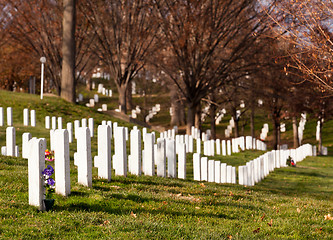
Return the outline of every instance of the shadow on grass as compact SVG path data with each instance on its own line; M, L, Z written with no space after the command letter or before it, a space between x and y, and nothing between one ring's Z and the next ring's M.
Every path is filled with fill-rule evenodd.
M129 215L132 211L136 214L145 213L156 215L185 216L214 218L235 219L238 217L225 214L222 210L224 209L223 206L227 207L234 207L252 211L259 211L260 208L247 204L242 204L238 202L230 202L226 201L217 203L213 201L212 205L217 206L222 206L220 209L215 212L206 212L205 206L209 204L205 202L195 203L200 206L199 210L193 208L195 202L179 199L174 199L170 200L170 198L160 199L152 197L144 197L134 194L124 194L116 193L110 195L106 200L89 203L83 198L74 203L73 202L62 205L55 206L54 211L61 211L76 212L78 211L101 212L118 215ZM149 204L144 207L143 203L152 203L154 201L153 208L149 208Z

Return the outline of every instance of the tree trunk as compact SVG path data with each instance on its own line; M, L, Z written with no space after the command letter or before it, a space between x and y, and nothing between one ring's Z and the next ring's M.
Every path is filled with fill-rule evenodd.
M122 86L117 86L119 97L119 101L120 111L125 114L127 113L126 104L126 86L124 85L120 85Z
M131 111L133 109L132 94L132 83L130 82L127 87L126 98L126 106L127 110Z
M201 104L198 104L196 108L195 117L195 127L198 129L202 128L201 127Z
M76 5L76 0L64 0L63 3L64 8L63 23L63 34L62 53L63 57L62 62L61 85L61 97L67 101L71 102L75 102L75 27Z
M280 141L280 124L279 120L275 118L274 120L273 118L274 124L274 137L273 148L274 150L278 150L279 149Z
M182 125L183 122L182 121L184 117L182 114L184 115L184 110L182 112L180 108L184 108L182 105L182 103L179 98L177 90L178 89L174 86L172 86L170 90L170 99L171 103L172 113L170 124L172 126L178 126Z
M187 121L186 130L186 134L190 135L191 133L191 127L194 126L195 122L195 114L197 105L192 102L188 102L187 104L188 108L187 113Z
M251 131L251 135L254 139L255 135L255 127L254 123L255 125L254 121L255 111L254 103L252 100L251 106L251 110L250 123Z
M298 132L297 121L297 117L295 116L292 117L293 133L293 138L294 148L295 148L299 147L299 141Z
M211 139L214 139L215 141L216 137L216 127L215 120L216 110L216 106L215 104L211 104L210 106L210 110L211 126Z

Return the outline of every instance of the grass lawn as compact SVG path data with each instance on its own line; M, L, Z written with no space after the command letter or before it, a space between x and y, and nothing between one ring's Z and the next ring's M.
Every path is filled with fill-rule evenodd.
M322 157L309 157L298 164L297 168L285 168L277 169L261 182L252 187L228 184L219 184L193 181L192 166L192 156L187 156L187 180L142 176L117 177L113 175L111 183L97 178L97 169L93 168L93 187L89 188L77 185L77 169L73 164L72 156L76 149L75 141L71 146L71 195L66 198L55 195L56 204L52 212L38 212L36 208L28 205L28 171L26 159L0 156L0 239L333 239L333 220L325 220L325 215L329 214L333 215L333 155ZM62 116L64 127L66 122L87 117L94 117L96 125L103 120L115 120L91 109L69 104L57 98L46 98L41 105L38 96L1 92L0 107L14 106L13 117L17 135L17 143L21 148L21 135L28 130L34 136L48 138L48 130L44 129L44 115ZM239 166L263 153L259 151L247 151L227 157L216 157L215 160L220 160L234 166ZM36 110L37 118L37 128L23 127L22 112L25 107ZM4 145L5 127L0 127L0 146ZM92 156L96 155L96 138L92 139ZM133 125L118 121L120 125L132 126ZM332 155L332 147L329 151Z
M253 239L333 239L333 220L323 220L326 214L333 214L333 157L310 157L299 163L297 168L284 168L276 170L254 187L246 187L238 185L196 182L189 179L183 180L143 176L113 177L110 183L97 178L96 168L93 172L93 188L88 188L78 185L76 169L71 161L71 195L66 198L55 195L56 204L53 212L39 212L33 207L28 205L27 160L1 156L0 161L0 239L164 239Z

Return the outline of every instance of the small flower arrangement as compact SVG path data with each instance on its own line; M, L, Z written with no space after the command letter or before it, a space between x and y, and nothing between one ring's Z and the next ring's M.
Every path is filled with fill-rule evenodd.
M54 151L49 151L47 148L45 151L45 161L51 161L49 162L54 161Z
M287 161L287 165L292 167L296 167L296 163L294 161L291 157L288 157Z
M55 191L55 182L52 176L54 172L54 168L53 170L52 166L48 165L42 172L44 180L44 184L46 191L45 195L46 199L52 199L52 196Z

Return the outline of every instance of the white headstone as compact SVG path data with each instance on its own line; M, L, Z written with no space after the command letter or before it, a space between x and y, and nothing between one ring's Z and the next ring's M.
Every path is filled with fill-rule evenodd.
M56 122L57 120L55 116L52 116L51 120L52 124L52 130L55 130L56 128Z
M221 143L220 139L216 139L216 153L217 155L221 155Z
M45 116L45 127L46 129L50 129L50 116Z
M55 161L55 172L56 190L55 188L56 193L64 196L68 196L70 193L70 166L69 145L69 141L68 130L59 129L55 131L55 135L54 133L55 140L57 143L55 147L54 155Z
M110 142L111 137L110 134L111 130L110 126L106 125L99 125L97 131L98 131L97 135L98 139L98 155L94 157L94 167L98 167L98 175L100 178L107 179L110 183L111 179L111 140Z
M23 125L25 126L29 126L29 111L26 107L23 111Z
M230 155L231 155L231 141L229 140L227 140L227 154Z
M30 113L31 121L31 125L32 127L36 127L36 111L35 110L31 110Z
M40 210L45 210L43 203L45 189L44 188L44 181L42 175L42 173L45 167L45 155L46 145L44 139L38 139L34 138L29 141L29 150L30 148L28 159L28 180L29 186L28 184L29 198L29 205L36 206Z
M79 120L75 120L74 123L74 138L77 139L77 130L79 129L80 125L80 121Z
M126 178L127 174L127 158L126 145L125 132L125 128L123 127L116 127L116 129L114 133L114 138L115 145L114 150L115 148L115 154L112 159L113 161L113 167L115 170L115 175L125 176Z
M213 139L209 141L210 143L210 156L215 156L215 139L214 141Z
M193 156L193 176L194 180L199 181L201 181L201 160L200 153L194 153Z
M89 99L89 102L88 107L94 107L95 105L95 100L93 99Z
M165 139L160 138L158 139L157 140L156 158L157 172L157 176L164 177L166 177L166 143ZM137 130L135 130L139 132L141 131Z
M102 111L107 111L107 104L102 104Z
M57 119L58 125L58 129L63 129L62 118L63 117L58 117Z
M214 169L215 167L215 172L214 177L215 175L215 181L216 183L220 183L221 181L221 162L219 161L215 161L215 165Z
M73 127L71 122L69 122L68 124L67 122L67 127L68 135L69 139L68 139L70 144L71 143L73 142Z
M186 179L186 144L182 143L179 143L178 162L178 178L182 179Z
M92 137L94 137L94 119L93 118L89 118L88 121L90 133L91 138Z
M83 100L83 95L82 94L78 94L78 98L79 102L82 102Z
M232 175L231 178L231 183L236 184L236 167L232 167L231 171Z
M140 130L136 129L132 129L130 133L130 151L131 155L129 155L129 169L132 174L140 176L141 174L141 162L142 158L141 145L141 134Z
M144 145L144 171L145 175L152 176L156 175L155 174L154 152L154 138L153 134L149 133L148 132L145 136Z
M86 127L82 127L77 129L77 151L74 155L74 165L76 165L78 170L78 183L88 187L92 187L92 166L91 147L90 130Z
M98 94L94 94L94 102L97 103L99 102L99 99Z
M13 124L12 112L12 108L11 107L7 107L7 124L8 126L12 126Z
M239 184L241 185L245 185L244 182L244 166L239 166L238 169L238 176Z
M22 157L24 158L28 158L29 156L30 149L28 143L31 138L31 134L29 133L23 133L22 136Z
M222 147L222 155L225 156L226 156L226 141L224 140L223 139L221 143Z
M15 155L16 139L16 132L14 127L7 127L6 130L6 155L9 156L13 156L13 158L16 154Z
M196 140L196 151L200 156L201 152L201 140L202 139L198 138Z
M215 161L213 160L209 160L208 163L208 182L214 182L215 180Z
M221 163L221 183L227 183L227 164L225 163Z
M84 118L81 120L82 128L86 128L87 126L87 120L88 119Z
M232 183L232 166L227 165L227 180L226 178L227 182L228 183Z
M177 174L176 176L176 149L175 144L176 146L175 140L171 139L167 139L166 142L166 153L168 164L168 177L175 178L176 178Z
M201 157L201 180L204 181L208 181L208 161L207 157Z

